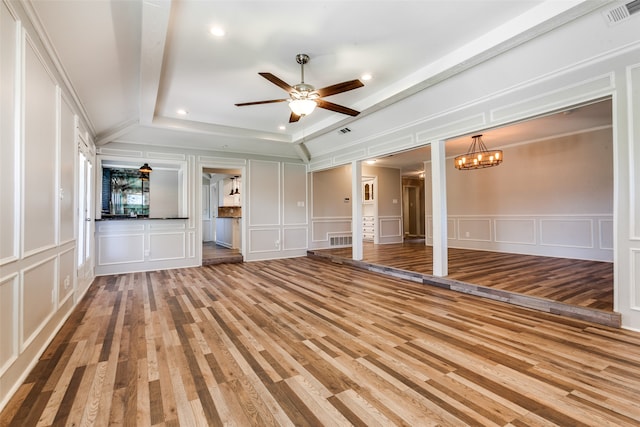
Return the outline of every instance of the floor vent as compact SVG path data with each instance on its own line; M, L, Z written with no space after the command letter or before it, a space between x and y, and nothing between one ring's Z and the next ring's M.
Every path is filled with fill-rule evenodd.
M347 246L352 244L352 236L333 236L335 237L330 237L330 246Z
M635 0L630 2L605 11L603 14L608 25L611 26L618 24L626 20L633 14L640 12L640 0Z

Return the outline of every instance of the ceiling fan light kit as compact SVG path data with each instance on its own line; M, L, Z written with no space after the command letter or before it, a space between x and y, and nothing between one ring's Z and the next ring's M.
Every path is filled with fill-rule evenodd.
M311 114L317 105L315 101L308 99L296 99L289 102L289 107L293 113L299 116L305 116Z
M260 72L260 75L274 84L280 87L289 93L290 98L242 103L234 104L237 106L244 106L273 103L288 101L291 112L289 122L296 122L302 117L311 114L314 110L317 107L344 114L355 116L359 115L359 111L326 101L322 98L355 89L365 85L359 80L353 80L340 83L316 90L315 87L304 82L304 65L308 63L310 59L307 54L297 54L296 61L301 67L301 83L292 86L270 73Z
M481 138L481 134L472 136L472 142L467 152L466 153L455 157L454 162L456 169L461 170L465 170L478 169L497 166L503 162L503 154L502 150L488 150Z

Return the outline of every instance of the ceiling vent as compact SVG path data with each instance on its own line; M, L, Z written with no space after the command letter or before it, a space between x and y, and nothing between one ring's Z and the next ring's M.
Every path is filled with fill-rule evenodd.
M628 3L620 5L616 7L603 12L603 15L609 26L612 26L620 23L624 21L634 14L640 11L640 0L635 0Z
M352 131L347 127L344 128L340 129L337 131L341 134L346 134ZM640 1L640 0L637 0L639 1Z

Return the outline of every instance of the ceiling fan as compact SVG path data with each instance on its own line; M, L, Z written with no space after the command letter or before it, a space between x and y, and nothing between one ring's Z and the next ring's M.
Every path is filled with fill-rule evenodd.
M297 122L301 117L310 114L317 107L352 116L357 116L360 112L325 100L322 98L355 89L365 85L359 80L355 80L347 81L322 88L317 90L311 85L304 83L304 65L308 63L310 59L307 54L297 54L296 59L297 63L301 65L301 83L292 86L270 73L261 72L258 74L288 92L291 97L287 98L243 103L234 104L237 106L244 106L282 102L289 101L289 105L291 113L288 123Z

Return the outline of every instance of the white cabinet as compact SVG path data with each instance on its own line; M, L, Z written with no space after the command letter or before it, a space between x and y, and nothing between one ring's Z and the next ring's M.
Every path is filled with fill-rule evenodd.
M241 218L218 217L216 221L216 244L229 248L236 249L240 249L241 245L241 229L240 222Z
M364 204L369 204L374 203L374 186L375 180L368 178L362 180L362 195Z
M231 248L232 243L231 240L231 218L226 218L218 217L216 220L216 244L226 247Z
M375 216L363 216L363 222L362 220L363 228L363 240L369 241L373 241L375 237Z

